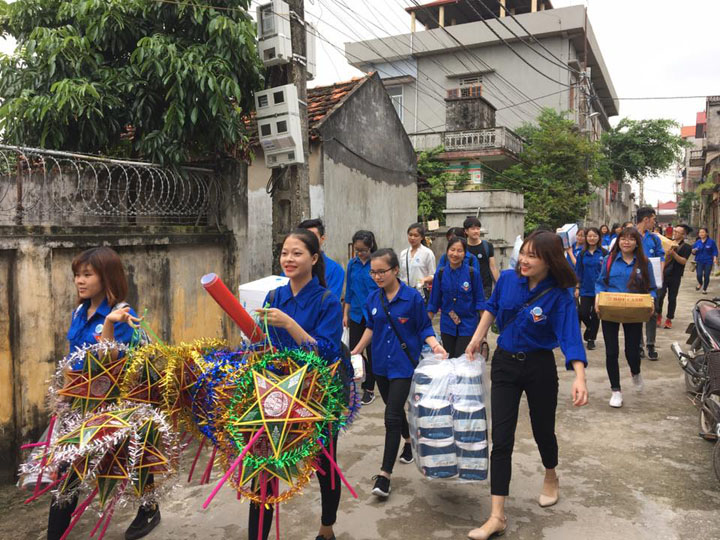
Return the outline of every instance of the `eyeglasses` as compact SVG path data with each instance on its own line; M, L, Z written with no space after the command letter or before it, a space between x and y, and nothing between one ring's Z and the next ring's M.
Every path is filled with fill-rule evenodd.
M370 270L370 275L374 277L376 276L381 277L392 270L392 268L387 268L389 269L381 270Z
M359 254L365 254L370 252L370 249L366 248L362 249L355 249L355 252Z

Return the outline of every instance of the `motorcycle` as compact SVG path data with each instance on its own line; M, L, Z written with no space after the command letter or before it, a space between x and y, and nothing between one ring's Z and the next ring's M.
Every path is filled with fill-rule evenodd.
M703 299L697 302L693 310L693 321L685 332L690 335L686 343L691 346L689 353L685 353L676 341L671 347L685 373L686 388L693 397L693 401L700 409L700 436L707 440L716 442L713 452L713 465L716 476L720 481L720 297L709 300Z

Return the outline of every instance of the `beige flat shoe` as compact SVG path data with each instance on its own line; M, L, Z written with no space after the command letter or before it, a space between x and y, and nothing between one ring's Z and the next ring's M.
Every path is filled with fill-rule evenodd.
M538 500L539 506L544 508L555 505L559 499L559 479L556 479L553 487L552 485L550 492L546 492L546 485L544 481L543 488Z
M487 540L494 537L502 536L506 532L507 526L507 517L500 517L491 515L485 523L479 528L474 529L468 533L468 538L471 540Z

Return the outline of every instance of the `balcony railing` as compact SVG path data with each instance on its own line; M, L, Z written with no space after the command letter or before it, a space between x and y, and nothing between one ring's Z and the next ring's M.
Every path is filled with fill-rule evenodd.
M690 150L689 159L689 166L699 166L704 165L705 159L705 149L694 149Z
M416 151L430 150L442 145L447 152L458 151L479 151L495 149L505 150L515 155L521 154L523 147L522 139L512 131L504 127L496 127L487 129L413 134L409 135Z

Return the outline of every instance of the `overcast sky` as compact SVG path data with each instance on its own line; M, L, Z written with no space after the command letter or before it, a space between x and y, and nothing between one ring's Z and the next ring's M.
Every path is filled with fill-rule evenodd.
M588 0L589 18L619 97L710 95L720 94L720 70L718 66L718 22L720 18L720 0ZM329 84L362 74L348 65L342 52L344 43L388 35L409 32L410 21L404 8L412 4L409 0L306 0L307 19L316 24L319 34L333 45L317 40L318 75L310 86ZM705 109L704 98L666 101L620 101L620 115L635 119L669 118L685 125L695 124L695 113ZM646 182L646 199L650 204L674 198L675 171ZM551 0L556 8L583 4L582 0ZM0 40L0 51L12 51L13 43Z

